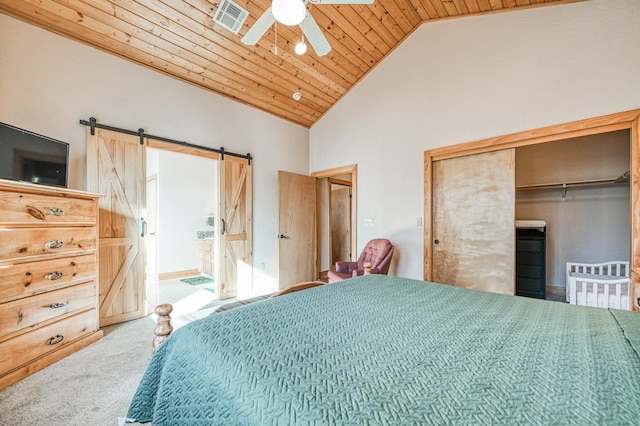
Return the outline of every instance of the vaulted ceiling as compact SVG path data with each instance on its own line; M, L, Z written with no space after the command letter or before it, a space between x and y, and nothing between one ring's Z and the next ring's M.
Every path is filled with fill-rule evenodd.
M272 26L255 46L245 46L240 39L271 4L271 0L233 0L248 11L249 16L237 35L211 20L222 0L0 0L0 12L206 89L309 128L336 102L422 23L485 13L510 11L532 7L557 5L582 0L376 0L370 5L317 5L311 0L306 5L333 48L327 55L318 57L312 49L300 57L293 52L293 47L301 38L300 27ZM302 94L300 100L292 99L295 92Z

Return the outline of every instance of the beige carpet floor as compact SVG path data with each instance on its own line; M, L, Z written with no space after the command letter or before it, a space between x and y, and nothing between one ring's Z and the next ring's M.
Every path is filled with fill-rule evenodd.
M128 406L140 380L151 357L151 345L155 323L151 318L144 318L104 328L105 336L97 342L32 375L0 392L0 426L21 426L25 425L44 426L114 426L118 424L118 418L125 417Z

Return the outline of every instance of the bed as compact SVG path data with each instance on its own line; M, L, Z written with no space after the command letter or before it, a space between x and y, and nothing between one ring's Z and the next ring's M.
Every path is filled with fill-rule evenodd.
M130 404L127 417L155 425L247 425L374 424L378 425L427 424L449 425L512 424L638 424L640 417L640 316L634 312L603 309L474 291L440 284L380 275L369 275L313 288L243 306L193 322L174 332L156 351Z

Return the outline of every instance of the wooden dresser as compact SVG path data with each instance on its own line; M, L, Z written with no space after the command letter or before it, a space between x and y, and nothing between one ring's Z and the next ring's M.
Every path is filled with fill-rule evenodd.
M99 327L97 272L97 248L98 194L0 180L0 390L100 339L103 334Z

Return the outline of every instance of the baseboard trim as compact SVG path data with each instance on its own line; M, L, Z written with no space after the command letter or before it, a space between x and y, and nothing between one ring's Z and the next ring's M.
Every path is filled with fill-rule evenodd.
M193 270L176 271L172 272L160 273L158 275L158 279L161 280L181 278L191 276L198 275L201 273L196 269L191 269Z

